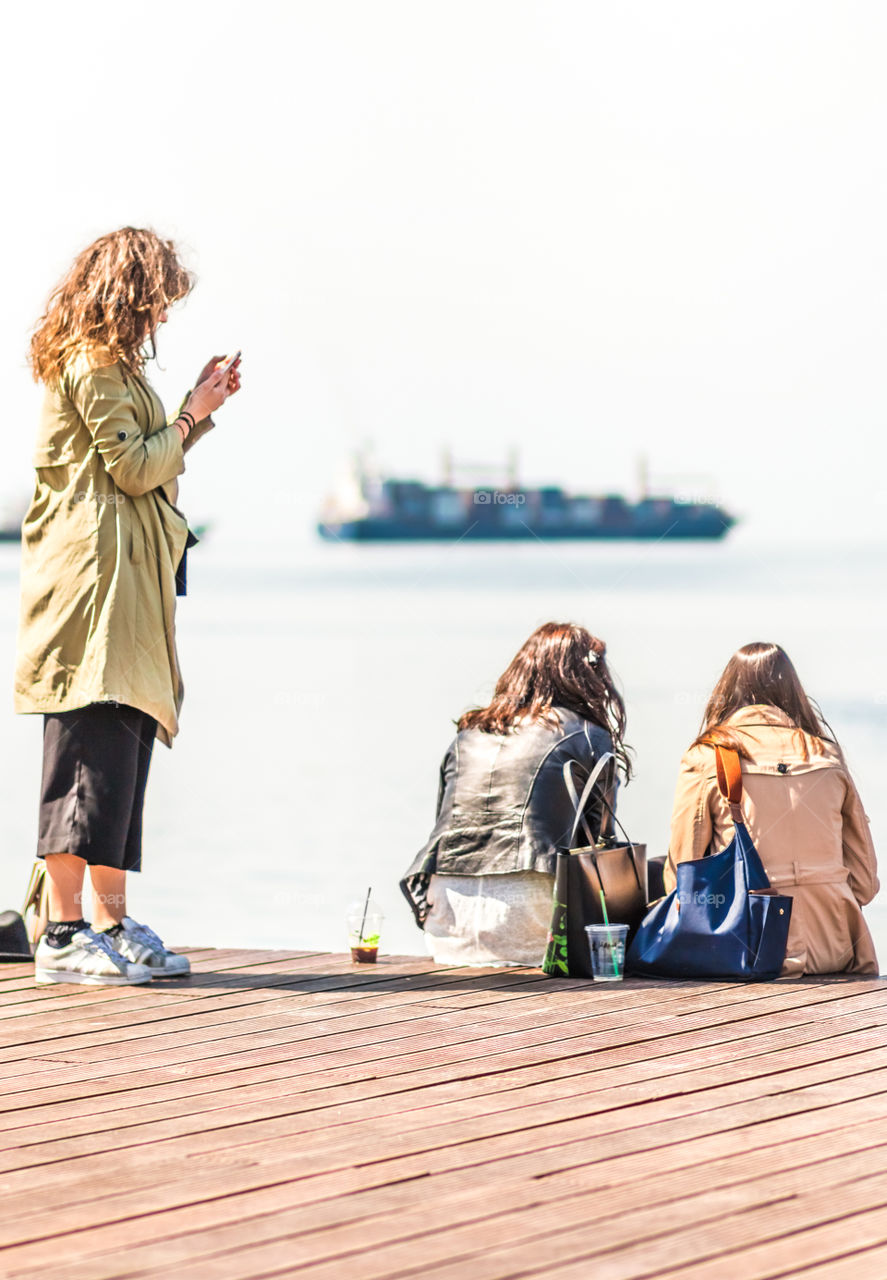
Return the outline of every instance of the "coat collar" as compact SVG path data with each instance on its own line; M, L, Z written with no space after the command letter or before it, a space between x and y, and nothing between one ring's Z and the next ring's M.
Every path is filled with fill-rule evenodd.
M791 729L799 728L794 721L781 709L768 704L754 704L737 709L724 723L728 725L746 727L758 725L763 726L779 726Z

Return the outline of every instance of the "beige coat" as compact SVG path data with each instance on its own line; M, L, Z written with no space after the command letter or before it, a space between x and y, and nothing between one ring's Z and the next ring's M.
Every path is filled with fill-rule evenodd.
M157 736L169 747L177 731L183 690L175 643L175 574L187 541L187 520L177 508L177 477L185 468L179 431L167 424L162 404L144 377L124 372L119 363L92 369L84 356L70 365L60 386L46 390L35 452L36 488L23 524L21 610L15 682L15 710L26 714L70 710L98 701L115 701L141 709L158 720ZM188 446L212 425L205 419L189 437Z
M860 908L871 901L879 889L876 858L866 815L839 748L798 730L783 712L767 705L741 708L727 722L751 756L743 761L743 814L772 886L794 899L784 972L786 976L838 972L879 973L874 945ZM733 837L729 807L718 791L713 748L692 746L683 758L674 804L669 855L665 867L665 890L675 888L677 863L722 850Z

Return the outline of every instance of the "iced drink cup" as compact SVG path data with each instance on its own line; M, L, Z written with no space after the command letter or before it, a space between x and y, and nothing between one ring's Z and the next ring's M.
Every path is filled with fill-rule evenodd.
M374 903L370 902L365 910L364 904L354 904L347 912L346 919L352 963L375 963L377 958L382 923L385 916Z
M628 925L611 924L586 926L591 958L593 980L598 981L620 981L623 977Z

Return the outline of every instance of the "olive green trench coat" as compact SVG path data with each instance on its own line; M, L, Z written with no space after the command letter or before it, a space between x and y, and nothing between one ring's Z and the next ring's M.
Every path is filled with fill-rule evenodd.
M35 453L36 487L22 531L21 609L15 680L15 711L23 713L60 712L102 701L114 701L144 710L158 721L157 735L168 747L177 732L183 689L175 642L176 571L187 543L187 522L177 507L177 476L184 471L184 452L179 432L167 423L161 402L144 377L115 364L92 369L85 356L71 363L60 385L46 390ZM205 419L188 438L188 445L213 424Z

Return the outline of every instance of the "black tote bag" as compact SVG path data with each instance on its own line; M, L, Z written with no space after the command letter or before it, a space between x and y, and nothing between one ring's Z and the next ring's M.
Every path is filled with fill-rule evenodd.
M596 843L585 818L585 806L605 768L614 757L608 752L598 762L587 780L581 796L577 796L569 760L564 766L564 779L576 812L568 849L558 850L551 926L542 969L549 976L589 978L593 975L585 925L604 923L601 893L605 899L609 923L628 925L630 940L646 914L647 904L646 846L632 843L618 822L602 788L601 799L610 819L618 824L625 843L616 842L609 834ZM574 849L580 823L588 845Z

